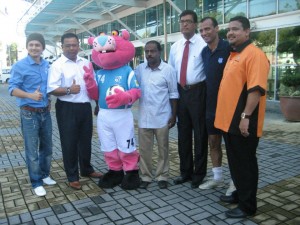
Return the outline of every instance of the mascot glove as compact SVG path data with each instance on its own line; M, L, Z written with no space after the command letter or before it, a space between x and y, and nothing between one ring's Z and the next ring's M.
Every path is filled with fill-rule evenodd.
M92 63L89 63L89 67L84 66L83 68L85 72L84 75L83 79L84 77L85 84L89 97L94 100L98 100L98 88L96 82L94 78L94 72L93 68Z
M108 106L108 108L116 108L123 105L132 104L140 97L140 90L138 89L132 89L128 91L125 92L121 90L117 89L116 89L114 94L106 97L106 102Z

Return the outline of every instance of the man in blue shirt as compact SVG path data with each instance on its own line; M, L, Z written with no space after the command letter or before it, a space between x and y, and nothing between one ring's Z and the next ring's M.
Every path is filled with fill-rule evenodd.
M45 48L45 41L43 36L38 33L33 33L28 36L26 43L26 47L28 52L28 56L18 62L12 67L11 74L11 78L9 81L9 92L12 96L16 96L18 104L20 108L21 128L24 140L26 160L28 170L31 183L35 193L38 196L42 196L46 195L46 191L43 186L43 183L50 185L56 184L56 182L50 178L50 172L52 153L52 124L50 112L50 102L47 93L47 84L49 63L42 58L41 56Z
M206 77L207 94L206 99L206 124L208 135L208 140L210 148L210 153L212 164L213 179L210 179L204 183L199 186L200 189L209 189L224 186L223 178L222 163L222 153L221 144L222 138L221 131L215 128L214 124L216 108L218 92L220 83L223 75L223 71L228 58L230 53L230 48L228 42L223 40L219 38L218 33L219 30L218 23L215 18L211 17L205 17L200 21L199 30L202 37L207 44L207 46L202 50L202 55ZM225 195L231 195L235 188L231 180L230 186Z
M160 56L162 48L160 44L156 41L148 41L145 46L145 54L147 62L141 64L135 69L136 76L141 88L141 97L139 101L139 141L140 163L140 176L142 181L140 185L140 188L146 189L154 177L158 182L158 186L162 189L167 188L168 183L167 182L169 175L169 129L175 125L176 119L176 114L177 100L179 96L177 89L176 71L169 65L161 60ZM154 137L157 139L158 155L157 166L155 176L152 175L152 157L154 141Z

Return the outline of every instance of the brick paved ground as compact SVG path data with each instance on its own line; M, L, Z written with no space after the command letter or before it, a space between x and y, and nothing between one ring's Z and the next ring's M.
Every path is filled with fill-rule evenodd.
M178 162L176 129L172 129L170 136L170 144L171 166L169 188L161 191L155 182L151 183L147 190L124 191L119 187L103 190L97 186L97 179L81 178L83 186L82 190L76 191L68 187L63 165L59 139L54 110L52 110L53 126L53 136L54 148L51 175L59 184L46 188L48 194L44 197L38 197L33 194L26 169L22 138L19 125L19 111L15 103L15 98L9 97L7 93L7 85L1 83L0 88L0 214L0 224L62 224L66 225L97 224L204 224L289 224L293 225L300 224L300 123L294 123L286 122L280 114L267 113L266 117L264 137L261 139L257 154L259 162L260 174L258 196L258 211L255 217L244 219L226 219L223 212L234 206L219 202L219 196L225 192L227 187L210 190L191 189L189 182L182 185L172 185L173 178L178 175ZM96 132L94 132L93 141L92 163L95 169L103 172L107 170L100 151ZM225 180L229 183L229 174L226 162L226 155L224 151ZM211 175L211 162L209 161L208 175Z

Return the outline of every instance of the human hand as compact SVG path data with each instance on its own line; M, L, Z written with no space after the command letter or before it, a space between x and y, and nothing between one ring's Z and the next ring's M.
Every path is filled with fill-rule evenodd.
M168 128L170 129L175 126L176 122L176 116L174 117L172 116L168 121Z
M30 98L36 101L41 101L43 97L42 93L40 91L40 86L38 86L38 87L32 94L31 92Z
M242 136L247 137L249 136L248 127L249 129L249 119L241 119L240 121L239 128L242 135Z
M73 94L78 94L80 91L81 90L80 85L77 85L75 79L73 79L73 82L70 88L70 93Z

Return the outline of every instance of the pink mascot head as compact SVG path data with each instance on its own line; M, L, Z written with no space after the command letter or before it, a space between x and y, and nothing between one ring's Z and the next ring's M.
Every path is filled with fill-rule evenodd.
M118 68L126 64L132 60L135 54L135 49L133 45L129 40L130 38L130 33L126 30L121 31L121 36L116 36L102 35L95 37L91 37L88 39L88 43L93 46L92 54L92 58L93 62L104 69L110 70Z

